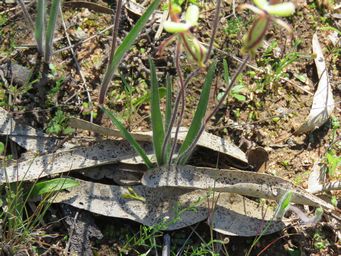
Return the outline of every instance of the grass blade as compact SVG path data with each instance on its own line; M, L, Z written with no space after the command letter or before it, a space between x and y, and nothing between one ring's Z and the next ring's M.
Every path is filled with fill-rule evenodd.
M148 168L152 168L153 166L146 153L144 150L133 137L122 124L123 123L119 122L117 118L108 110L103 107L102 109L106 115L110 118L112 122L119 130L122 135L130 144L134 149L141 157L147 166Z
M155 65L151 58L149 60L151 75L151 96L150 100L151 110L151 120L153 135L152 137L154 150L156 157L158 165L161 166L164 162L164 160L162 156L162 146L164 138L164 130L161 112L160 107L159 86L157 79L157 77Z
M178 162L179 164L183 164L187 161L188 157L183 154L188 148L192 143L197 136L200 129L203 123L203 120L205 116L207 108L210 92L211 87L214 77L216 66L216 62L214 62L209 68L203 87L197 108L189 129L185 139L180 148L179 153Z
M38 52L43 56L45 55L44 52L44 43L45 23L44 15L45 11L45 0L38 0L37 3L37 14L35 22L35 40L36 38Z
M52 55L53 42L55 27L56 29L56 24L59 11L60 0L52 0L52 3L50 9L49 21L48 22L46 34L45 53L45 62L48 63L50 62L50 59Z
M103 80L101 86L99 97L99 104L103 104L107 92L108 86L114 75L114 73L119 63L124 55L129 49L132 45L140 32L144 27L147 22L154 11L160 4L161 0L154 0L149 6L144 13L140 18L135 25L124 39L120 45L116 50L114 56L110 59L112 60L108 67Z
M223 76L226 84L229 84L230 83L230 79L228 65L226 59L224 59L223 62L223 67L224 71Z

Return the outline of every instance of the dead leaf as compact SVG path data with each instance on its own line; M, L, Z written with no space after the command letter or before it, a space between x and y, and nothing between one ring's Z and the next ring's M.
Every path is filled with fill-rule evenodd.
M95 180L108 179L113 180L116 184L121 185L136 185L141 183L140 181L144 172L147 170L142 168L138 165L126 165L126 166L119 164L114 165L109 165L93 167L89 168L79 171L79 173L87 177Z
M131 148L130 144L125 141L103 141L97 143L92 146L75 148L70 150L58 152L37 157L30 160L23 161L7 167L2 166L0 169L0 183L21 181L26 180L35 180L50 175L56 174L82 169L89 167L98 166L106 164L115 163L128 159L132 162L136 159L137 164L142 161L136 154L135 150ZM152 153L152 148L150 143L141 144L147 152Z
M323 170L323 165L318 161L316 162L315 162L311 172L308 179L308 187L307 191L314 194L317 193L324 191L336 190L340 190L341 188L341 181L339 181L327 182L326 172L327 171Z
M190 166L173 166L155 168L146 172L142 179L142 184L152 188L161 187L174 187L192 189L199 189L212 190L222 192L236 193L241 195L262 198L271 199L279 201L284 194L289 190L293 191L292 200L293 203L310 205L313 206L322 206L327 209L334 209L334 206L315 196L303 190L296 187L289 182L281 178L265 174L237 170L235 169L219 169Z
M135 192L145 200L124 199L123 195L129 192L127 187L113 186L79 180L81 185L72 189L67 192L59 192L53 200L54 203L65 203L81 209L87 210L95 213L111 217L125 218L133 220L148 226L152 226L163 223L161 226L163 230L173 230L182 228L204 220L211 216L211 222L215 230L221 233L238 236L256 236L266 224L273 216L274 212L270 209L263 208L258 204L244 197L227 193L220 193L214 215L208 215L214 211L207 208L207 200L212 200L211 195L202 190L191 190L167 187L161 188L150 188L140 185L132 187ZM275 221L266 233L272 233L280 230L286 225L282 222Z
M211 150L225 154L246 164L248 163L245 153L236 146L229 142L215 135L205 132L204 131L197 144L199 146L211 149ZM69 122L69 126L73 128L88 130L101 134L105 136L122 137L119 131L113 129L102 127L98 125L91 123L87 121L75 118L71 118ZM132 136L138 141L145 141L152 142L152 132L150 131L148 132L131 132ZM188 129L181 126L178 136L178 141L181 142L185 139ZM174 138L174 133L172 133L172 138Z
M0 134L3 135L9 136L10 139L15 142L22 147L29 151L34 152L45 153L49 151L55 147L57 142L57 139L48 136L41 131L20 122L14 120L11 114L4 109L0 107ZM66 143L65 146L67 147L71 147L71 144Z
M316 55L315 62L318 74L319 80L318 86L313 99L313 103L309 114L306 120L295 132L296 136L297 135L310 132L318 128L324 124L329 118L334 108L334 101L332 92L330 84L328 78L328 71L326 67L325 61L320 44L319 43L317 34L315 33L313 36L312 44L313 46L313 53Z
M263 148L261 147L257 147L255 148L249 149L246 154L249 164L254 168L252 169L256 172L264 172L267 168L268 161L269 159L269 155L267 151Z

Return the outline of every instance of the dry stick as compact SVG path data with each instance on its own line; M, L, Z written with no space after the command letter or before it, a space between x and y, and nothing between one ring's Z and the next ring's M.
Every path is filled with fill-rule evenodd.
M20 5L24 14L24 15L28 22L31 27L31 28L34 32L35 28L34 23L31 17L25 4L23 0L18 0L18 2Z
M120 18L122 7L122 0L117 0L116 7L116 12L115 16L114 25L112 36L112 45L110 55L109 63L111 63L112 59L116 49L117 40L118 36L118 31L120 22Z
M55 53L52 54L56 54L63 51L67 50L71 48L73 48L82 44L93 39L98 36L111 29L115 26L113 25L115 24L111 25L89 37L72 45L59 49L53 52Z
M243 70L245 68L246 64L249 59L250 55L247 55L243 61L238 68L238 69L232 78L230 83L227 88L223 96L213 110L204 121L198 133L198 134L191 144L186 150L179 158L178 161L180 161L190 155L195 147L205 129L205 127L211 118L217 113L221 106L224 102L230 91L233 87L239 75Z
M80 66L73 48L71 47L70 50L73 58L76 65L77 70L82 80L83 87L86 92L89 104L90 109L92 109L93 106L90 93L89 92L86 80ZM63 27L67 41L69 46L71 46L71 41L68 32L67 34L67 30L63 15L61 5L59 5L59 10L61 14L61 19ZM93 111L90 111L90 121L92 124L93 120Z
M122 0L117 0L115 14L114 26L113 30L112 39L112 44L109 61L108 64L107 69L109 69L109 67L115 54L118 36L118 31L120 23L120 17L122 10ZM109 82L104 85L103 83L100 87L105 86L104 89L100 88L100 92L98 103L101 105L104 103L105 96L110 82ZM97 110L98 115L96 121L96 123L100 124L104 114L101 108L99 106ZM104 94L100 93L103 92L104 92Z
M178 134L181 124L182 121L185 108L185 85L183 76L180 65L180 57L181 47L180 43L177 43L176 48L176 53L175 60L176 68L179 79L179 85L180 85L179 89L180 89L179 93L179 97L181 100L181 107L179 115L176 129L172 146L169 158L168 164L170 165L172 160L173 155L177 144L177 140ZM176 111L172 114L176 116L177 110L177 109L174 110Z

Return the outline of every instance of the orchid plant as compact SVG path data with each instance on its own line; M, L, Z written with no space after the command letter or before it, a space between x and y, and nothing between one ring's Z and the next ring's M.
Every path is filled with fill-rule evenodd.
M170 79L167 79L167 110L163 120L163 116L160 109L160 101L158 93L158 82L155 65L151 58L149 62L151 73L151 119L153 134L153 141L154 151L158 166L175 163L181 165L186 164L198 141L209 121L218 111L236 82L238 76L244 69L250 57L254 55L256 50L261 44L272 21L291 31L290 27L283 21L278 18L292 15L295 10L295 6L291 3L272 4L264 0L253 0L255 5L244 4L240 7L243 9L250 9L258 15L252 25L245 39L245 45L243 49L246 56L227 85L225 92L211 113L206 113L211 86L215 77L216 61L206 67L211 50L211 46L208 50L193 34L192 31L198 25L199 13L199 7L195 5L189 5L183 14L181 7L171 0L169 0L168 5L169 19L162 24L165 31L172 34L160 44L158 53L162 54L165 48L175 41L176 43L174 59L177 75L177 83L179 87L174 104L171 104L172 87ZM185 139L179 149L177 149L177 137L182 120L185 108L185 95L188 82L199 72L207 70L206 78L204 82L200 98L197 108ZM148 168L152 168L154 165L148 157L144 150L119 121L108 110L104 109L104 111L110 118L114 124L121 132L143 159ZM184 50L188 58L194 61L198 66L198 68L185 77L182 71L180 63L180 56L183 50ZM216 16L213 25L211 44L212 46L218 20L221 1L217 0L217 5ZM176 128L172 141L170 138L173 132L172 128ZM173 157L177 152L177 157Z

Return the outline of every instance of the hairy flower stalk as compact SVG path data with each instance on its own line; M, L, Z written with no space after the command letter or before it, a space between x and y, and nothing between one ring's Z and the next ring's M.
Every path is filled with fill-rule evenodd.
M176 68L179 78L179 91L176 98L169 126L165 136L162 148L162 158L165 158L167 146L171 136L172 128L177 118L177 123L175 133L175 138L172 145L168 163L170 164L175 151L177 138L185 108L185 88L189 81L189 79L184 80L180 65L180 58L181 50L184 49L188 57L198 64L199 68L204 68L207 54L207 49L203 46L199 40L194 37L190 30L193 27L197 26L199 15L199 8L195 5L190 5L187 9L185 15L184 22L181 21L178 15L181 13L181 8L178 6L170 2L169 7L170 20L165 21L163 25L166 31L173 34L161 43L158 53L161 54L166 46L176 40L176 51L175 62ZM181 108L178 114L178 110L181 100Z
M245 38L245 44L241 52L247 55L246 56L234 75L224 94L221 98L219 102L212 112L206 118L201 125L199 132L196 137L188 148L183 153L178 156L177 163L184 164L187 160L193 151L196 145L205 129L205 127L209 121L218 111L224 102L230 91L233 87L239 74L243 71L250 57L250 56L254 56L256 51L261 45L272 20L278 24L286 29L291 33L291 28L285 22L275 17L286 17L291 15L295 12L295 8L294 4L290 2L272 5L271 5L265 0L254 0L255 6L247 4L242 5L240 9L249 9L258 14Z

